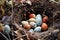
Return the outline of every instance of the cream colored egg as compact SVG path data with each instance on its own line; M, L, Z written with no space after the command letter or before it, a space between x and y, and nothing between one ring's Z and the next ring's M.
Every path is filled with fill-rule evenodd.
M36 19L32 18L31 19L30 17L29 22L36 22Z
M29 24L28 21L22 21L22 25Z

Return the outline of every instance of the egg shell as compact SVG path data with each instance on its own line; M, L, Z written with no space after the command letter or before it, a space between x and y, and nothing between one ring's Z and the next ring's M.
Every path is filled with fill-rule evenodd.
M32 27L28 24L25 24L23 27L27 30L28 30Z
M42 20L45 24L48 20L48 16L45 16L45 18L44 16Z
M28 21L22 21L22 25L29 24Z
M48 29L48 25L46 23L42 23L42 30L45 31Z
M32 18L31 19L30 17L29 22L36 22L36 19Z
M29 18L35 18L35 14L31 14L30 13Z
M42 24L42 18L40 14L39 13L36 17L36 23L38 26Z
M41 31L41 27L39 27L41 26L37 27L33 30L36 32L40 32Z
M4 32L9 33L10 33L10 26L9 25L5 25L4 28Z

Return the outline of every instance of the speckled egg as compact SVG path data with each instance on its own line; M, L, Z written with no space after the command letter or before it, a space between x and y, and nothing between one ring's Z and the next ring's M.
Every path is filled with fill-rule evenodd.
M42 24L42 18L40 14L39 13L36 17L36 23L38 26Z
M48 20L48 16L43 17L43 20L42 20L45 24Z
M30 22L30 25L35 28L36 27L36 23L34 22Z
M27 30L28 30L32 27L28 24L25 24L23 27Z
M33 30L36 32L40 32L41 31L41 27L39 27L41 26L37 27Z
M30 17L29 22L36 22L36 19L32 18L31 19Z
M22 21L22 25L29 24L28 21Z
M46 23L42 23L42 30L45 31L48 29L48 25Z
M4 28L4 32L9 33L10 33L10 26L9 25L5 25Z
M30 13L29 18L35 18L35 14L31 14Z

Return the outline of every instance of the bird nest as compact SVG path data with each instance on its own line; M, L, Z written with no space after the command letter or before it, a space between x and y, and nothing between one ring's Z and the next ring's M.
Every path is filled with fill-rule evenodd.
M16 25L15 26L13 28L11 27L11 32L15 34L11 34L16 37L15 38L12 38L12 40L17 40L18 39L18 40L22 40L23 39L23 40L60 40L59 36L60 37L60 30L59 29L60 29L60 4L57 3L54 3L54 2L48 2L46 3L46 2L33 3L33 5L31 6L29 4L24 3L25 5L18 4L18 5L13 5L13 7L10 6L11 6L5 3L5 5L4 6L2 6L2 8L0 8L1 10L0 11L3 11L1 12L2 14L4 12L10 16L11 14L12 20L10 22L11 23L10 26L11 26L12 23L14 25L15 22L18 24L18 26ZM23 25L21 23L23 20L27 20L28 21L29 18L28 17L29 15L28 15L29 13L34 13L36 16L37 14L41 14L42 18L45 16L48 16L49 17L49 19L47 23L49 27L47 31L41 31L41 32L33 32L33 33L30 33L27 30L23 28L23 29L21 25ZM6 38L4 35L6 34L0 32L0 34L2 34L6 39L9 40L8 38ZM2 9L4 9L4 11ZM21 25L19 25L20 23ZM15 26L17 26L17 27L15 27ZM16 30L15 32L14 30ZM4 16L5 14L3 15ZM4 23L2 22L2 23ZM15 29L15 28L17 28Z

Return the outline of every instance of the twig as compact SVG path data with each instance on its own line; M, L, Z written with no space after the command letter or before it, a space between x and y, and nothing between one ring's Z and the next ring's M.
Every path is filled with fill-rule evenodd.
M5 35L0 32L1 35L7 40L9 40Z
M24 35L20 36L12 40L15 40L22 37L26 36L27 35Z

